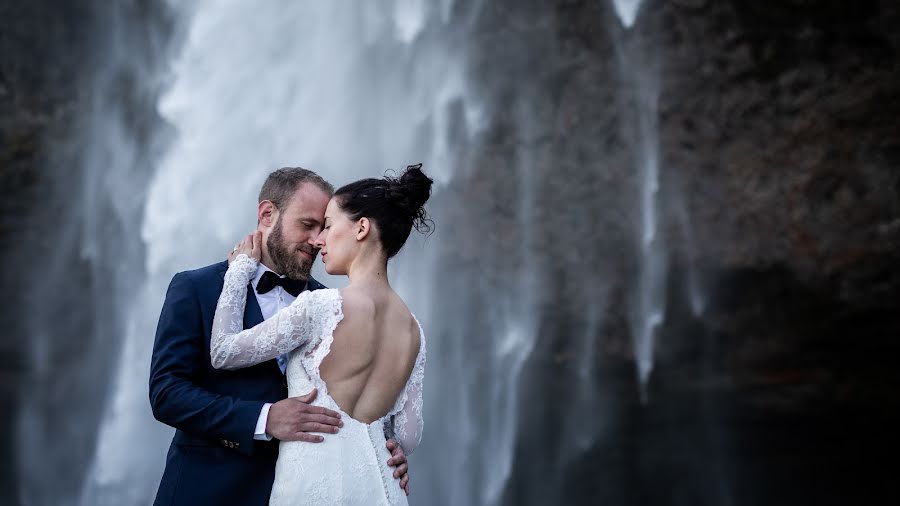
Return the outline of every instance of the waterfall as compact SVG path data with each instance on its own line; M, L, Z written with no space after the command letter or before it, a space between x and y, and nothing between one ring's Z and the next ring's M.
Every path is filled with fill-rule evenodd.
M632 328L639 381L643 400L647 401L647 384L653 368L655 336L665 317L665 292L666 254L664 245L660 238L659 209L660 182L659 177L657 109L658 91L654 77L641 76L639 71L633 69L635 78L638 121L638 143L639 151L636 155L640 170L640 212L641 218L639 250L640 255L639 276L637 284L637 321L632 321Z
M630 28L634 25L642 0L613 0L614 10L625 28Z
M889 268L897 236L896 176L889 169L895 153L886 119L866 111L895 88L896 10L884 1L844 9L832 1L813 17L799 2L763 9L734 2L610 0L603 2L517 2L513 0L253 1L89 0L82 2L5 2L9 30L0 40L10 63L0 67L0 108L11 113L2 127L10 186L7 218L10 326L3 347L4 404L12 430L0 503L38 505L147 505L155 494L173 429L153 420L146 391L151 345L166 286L174 273L220 261L236 239L254 227L255 195L268 171L298 164L318 171L337 185L420 161L437 182L428 208L437 227L431 237L416 235L390 267L390 279L422 322L428 342L424 441L411 460L412 504L456 505L541 504L721 504L778 502L811 491L812 503L857 494L876 504L886 487L857 487L857 478L890 484L874 469L837 470L854 448L876 447L887 431L862 431L837 454L825 443L835 427L892 427L893 418L882 406L893 373L889 363L870 363L871 350L891 350L897 323L889 303L898 286ZM858 349L841 344L864 321ZM331 287L342 285L318 266L313 274ZM824 412L833 423L818 428L807 423ZM841 237L873 239L859 249Z
M172 26L167 11L132 2L115 2L101 7L85 1L79 22L90 24L93 29L90 46L96 52L79 64L88 76L73 77L83 92L67 106L77 113L69 131L51 133L53 150L35 173L51 181L39 211L50 214L44 245L29 250L29 269L43 277L42 282L20 287L22 317L27 329L27 376L21 389L15 434L9 438L16 455L18 496L24 504L76 505L77 491L85 479L85 465L96 452L97 427L109 417L102 412L114 387L109 378L123 364L138 370L146 369L147 357L132 360L128 342L123 343L122 329L127 327L129 309L140 294L144 248L134 230L142 215L144 191L153 161L164 142L165 131L151 128L156 119L152 105L164 84L160 69L166 66ZM145 433L127 434L130 442L141 440Z
M255 227L256 194L266 175L277 167L298 165L315 170L337 186L362 177L370 177L420 161L436 182L434 201L453 177L457 162L454 136L476 134L480 121L478 102L467 90L463 54L467 12L452 1L396 0L391 5L351 2L237 1L211 3L192 9L172 1L172 7L187 26L181 52L173 64L173 82L157 106L162 116L175 130L177 136L156 167L147 189L140 234L146 248L145 277L131 304L115 382L106 409L90 474L82 492L82 504L145 504L155 493L172 430L153 420L147 400L147 376L155 326L166 285L175 272L220 261L234 241ZM430 239L414 238L391 266L392 281L432 336L429 346L430 364L442 355L441 333L429 324L434 314L429 270L440 233ZM437 476L422 472L416 477L417 496L424 500ZM441 419L445 405L426 401L426 418ZM330 286L340 286L341 280L328 277L317 263L313 275ZM428 373L425 391L449 379ZM427 431L424 446L443 435ZM444 457L429 450L428 459L440 460ZM424 470L432 467L416 461L412 462Z
M656 335L664 320L666 303L665 294L667 255L665 246L660 237L660 192L658 126L657 120L659 91L658 74L653 58L640 35L633 27L641 4L641 0L612 0L615 10L625 31L617 38L619 60L625 83L630 90L635 128L630 129L626 138L633 138L635 148L634 157L639 180L640 194L638 199L640 222L637 227L639 260L636 288L631 311L631 325L634 353L642 401L647 402L647 387L654 365L654 352Z
M467 146L477 143L486 121L480 98L470 87L465 55L481 2L398 0L386 4L231 1L192 8L173 1L170 6L185 27L167 90L156 105L161 117L173 128L173 140L155 162L139 203L140 238L144 250L132 272L140 273L123 304L124 332L114 351L115 376L110 385L93 459L80 498L83 505L144 504L155 494L172 430L152 419L147 399L147 377L154 330L166 285L174 273L219 261L233 242L255 226L256 192L268 172L281 166L298 165L316 170L337 185L421 161L437 182L430 205L438 232L426 239L415 235L391 266L392 282L425 326L430 361L426 381L424 452L413 456L413 504L499 504L516 469L524 366L535 347L543 315L536 298L548 276L537 253L543 238L534 236L544 175L540 138L545 134L530 103L523 101L512 110L516 145L509 184L515 199L509 226L521 248L514 252L480 248L476 271L442 272L459 264L446 258L459 252L441 236L457 203L448 198L459 179ZM645 57L626 30L620 56L626 81L637 86L634 139L640 139L638 157L642 178L640 241L641 271L633 329L639 374L644 383L652 370L652 337L662 313L659 297L665 258L657 236L656 87L641 65ZM602 324L608 286L584 287L593 306L575 374L582 380L575 395L579 406L596 406L599 394L588 381L594 372L595 334ZM572 449L583 451L592 445L593 428L576 427L555 452L561 460ZM636 20L639 2L616 10L626 27ZM313 275L330 286L341 286L317 265ZM486 279L480 272L503 272L504 280Z

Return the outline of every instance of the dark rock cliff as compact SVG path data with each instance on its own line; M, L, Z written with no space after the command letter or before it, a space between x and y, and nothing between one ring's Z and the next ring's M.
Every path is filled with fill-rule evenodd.
M572 503L591 499L600 504L888 504L893 493L891 472L878 463L896 451L900 373L894 362L900 349L900 72L900 5L890 1L647 1L633 30L623 33L608 2L564 1L486 2L474 41L473 76L492 107L487 136L467 153L469 171L444 198L454 217L443 232L459 238L443 261L454 277L484 279L499 292L512 290L529 257L538 270L541 312L538 351L528 363L515 466L504 500L509 504ZM661 231L668 256L666 321L660 331L646 407L639 404L628 321L640 264L635 228L640 219L636 152L641 149L633 113L637 92L625 69L639 64L641 76L657 77ZM517 221L524 179L536 190L526 245ZM591 342L593 373L588 379L577 373L584 338ZM690 283L705 301L700 315L690 308ZM580 432L596 437L587 448L573 449ZM499 260L480 252L503 251ZM483 322L473 318L473 335Z
M168 60L167 45L178 38L165 3L154 0L110 2L71 0L0 1L0 237L1 284L6 297L0 312L0 428L0 503L63 504L76 503L92 455L121 332L122 299L102 295L116 293L122 270L139 268L142 247L137 230L143 187L166 133L154 109ZM105 183L114 174L127 175L134 184L133 207L121 211ZM97 246L97 233L114 246L108 251ZM30 404L29 418L19 425L23 404ZM113 154L118 147L133 157L129 159ZM120 146L109 146L111 134Z
M0 502L12 505L17 494L20 475L15 462L17 438L14 426L19 388L28 372L26 323L22 318L24 306L35 302L23 296L23 284L40 277L41 266L35 265L30 277L25 273L29 257L40 245L48 243L44 236L54 233L50 227L36 226L50 195L55 193L53 180L56 175L48 169L52 152L61 145L55 141L75 119L79 80L84 78L83 65L89 56L88 34L93 23L92 11L81 8L77 2L34 1L30 2L2 1L0 5L0 168L0 240L4 245L0 251L2 258L2 288L7 295L0 313L0 325L4 330L0 345L0 431L3 449L0 453Z

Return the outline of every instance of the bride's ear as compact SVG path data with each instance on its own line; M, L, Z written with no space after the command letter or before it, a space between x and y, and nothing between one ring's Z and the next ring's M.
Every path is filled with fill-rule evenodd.
M277 210L272 202L268 200L263 200L258 205L258 220L259 224L269 227L274 226L277 216Z
M355 225L356 229L356 240L360 241L366 238L369 233L371 228L371 224L368 218L362 216Z

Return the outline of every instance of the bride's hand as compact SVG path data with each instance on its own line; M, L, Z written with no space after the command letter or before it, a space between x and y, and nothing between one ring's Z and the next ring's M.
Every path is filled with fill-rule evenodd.
M250 234L240 241L228 255L228 260L229 264L240 254L245 254L259 262L261 258L261 250L262 232L257 230Z

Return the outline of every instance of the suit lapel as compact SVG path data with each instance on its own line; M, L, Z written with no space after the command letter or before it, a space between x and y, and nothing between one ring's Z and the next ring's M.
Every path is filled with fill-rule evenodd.
M253 327L264 321L261 310L253 290L252 284L248 284L247 289L247 299L244 317L244 328L248 329Z
M312 291L326 288L326 287L310 276L308 279L307 284L304 291Z
M264 321L263 316L251 283L247 284L247 293L244 317L244 329L251 328ZM228 267L228 262L226 261L221 263L219 267L220 271L221 284L217 287L220 294L224 283L224 277Z

